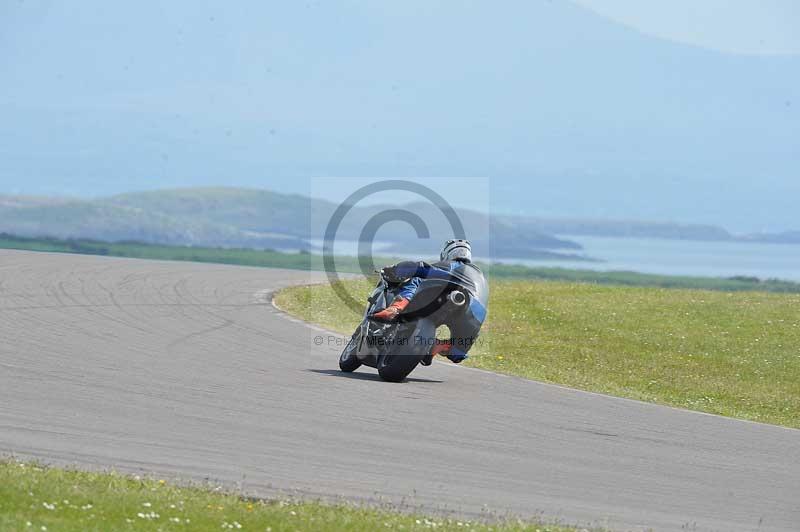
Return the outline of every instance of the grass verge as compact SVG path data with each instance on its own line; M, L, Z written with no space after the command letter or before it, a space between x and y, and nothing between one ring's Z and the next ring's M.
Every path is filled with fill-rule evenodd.
M268 501L254 500L197 487L178 487L157 479L144 479L112 473L94 473L45 467L29 463L2 461L0 465L0 531L82 531L149 530L156 531L179 530L257 530L263 532L336 530L345 531L369 531L385 529L454 531L543 532L576 532L574 528L518 522L489 525L472 521L426 517L393 511L371 509L353 506L279 500Z
M620 287L573 283L492 279L488 318L479 341L472 351L466 365L582 389L739 418L800 428L800 295L743 292ZM349 335L361 318L341 303L329 285L288 288L275 296L278 306L301 318ZM351 294L366 297L373 285L366 281L348 281L344 284Z

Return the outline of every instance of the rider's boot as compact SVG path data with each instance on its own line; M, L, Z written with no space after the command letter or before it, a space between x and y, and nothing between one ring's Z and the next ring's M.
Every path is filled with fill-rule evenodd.
M431 365L434 356L438 355L447 356L451 347L449 342L437 339L434 344L431 348L430 353L422 358L420 362L423 366L427 366Z

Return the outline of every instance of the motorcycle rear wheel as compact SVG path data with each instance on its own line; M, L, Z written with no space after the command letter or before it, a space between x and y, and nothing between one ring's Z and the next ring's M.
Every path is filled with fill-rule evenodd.
M377 367L380 377L384 380L391 382L402 382L416 367L422 358L411 353L395 354L388 353L379 357Z

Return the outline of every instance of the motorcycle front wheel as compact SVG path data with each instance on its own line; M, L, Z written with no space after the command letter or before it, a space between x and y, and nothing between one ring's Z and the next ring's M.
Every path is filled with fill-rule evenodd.
M352 372L362 365L360 360L356 356L361 337L361 328L359 327L352 335L350 340L342 352L339 359L339 366L341 371L346 372Z

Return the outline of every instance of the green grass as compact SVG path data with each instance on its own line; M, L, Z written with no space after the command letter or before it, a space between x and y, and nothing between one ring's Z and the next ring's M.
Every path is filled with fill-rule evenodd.
M94 473L45 467L29 463L0 461L0 531L81 531L148 530L156 531L235 530L264 532L337 530L346 531L403 530L485 531L512 532L516 531L569 532L576 529L521 522L509 522L489 524L451 518L427 517L385 509L373 509L351 505L283 500L261 501L219 492L207 487L181 487L155 479L144 479L112 473Z
M800 295L790 294L622 287L560 282L492 280L488 318L477 345L472 349L467 365L567 386L722 415L800 428ZM341 304L329 286L293 287L277 294L278 306L300 317L346 334L352 332L360 317ZM365 281L351 281L344 283L351 294L365 297L374 285Z
M72 253L163 260L186 261L308 270L323 270L322 256L305 253L287 253L268 250L193 247L187 246L146 244L134 242L105 242L81 239L27 238L0 233L0 249L9 249ZM495 279L559 280L573 282L614 285L717 290L722 291L760 291L782 293L800 293L800 283L777 280L763 280L751 277L717 278L655 275L630 272L602 272L586 270L574 270L552 267L528 267L519 265L494 264L482 266L487 275ZM353 257L336 257L336 265L339 272L346 273L360 272L358 259ZM377 265L391 264L393 260L387 257L376 257L374 261Z

